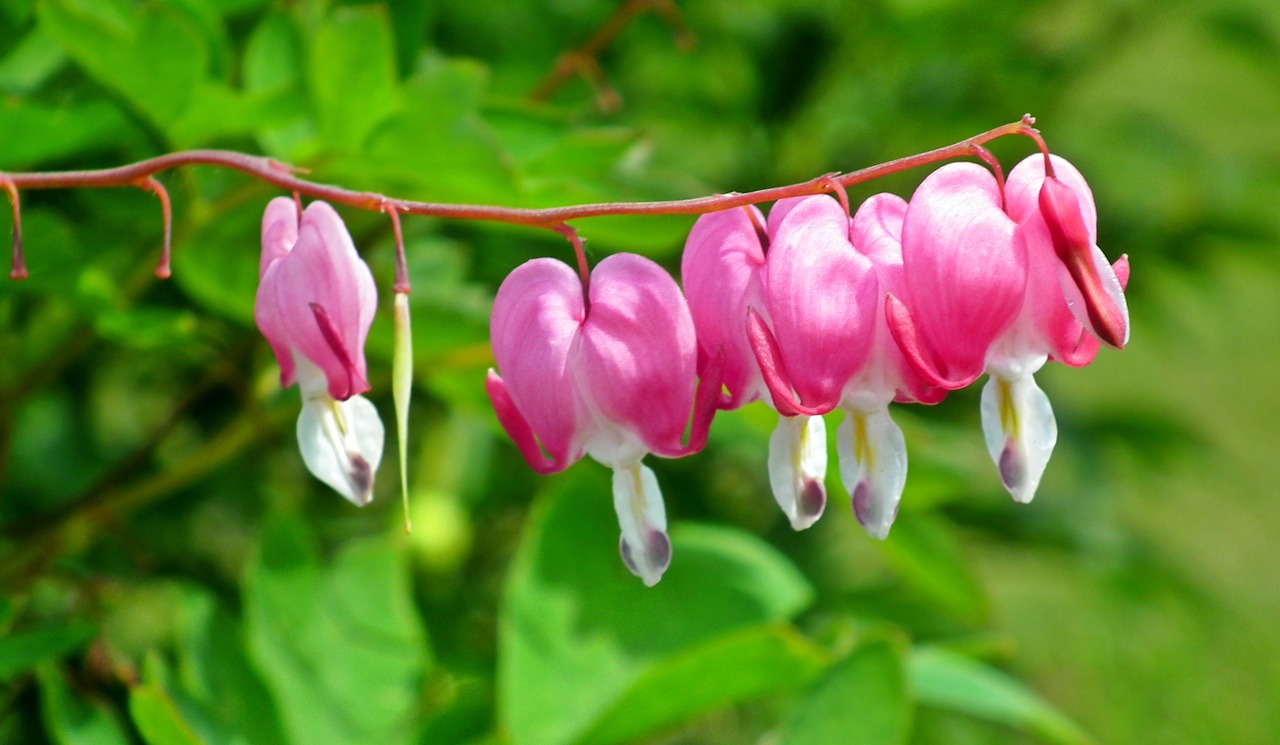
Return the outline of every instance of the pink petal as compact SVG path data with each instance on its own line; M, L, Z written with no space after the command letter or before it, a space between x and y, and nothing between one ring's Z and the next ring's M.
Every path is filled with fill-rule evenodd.
M912 197L904 220L902 241L906 302L922 341L934 354L941 376L963 387L981 375L985 355L992 342L1009 327L1022 307L1027 283L1026 247L1015 233L1013 221L1003 212L997 183L989 171L973 163L955 163L944 166L926 178Z
M779 200L770 208L766 230L767 239L771 243L775 240L779 227L790 211L810 197L791 197Z
M1092 242L1083 223L1079 199L1073 191L1056 179L1047 177L1040 191L1040 204L1057 254L1066 268L1071 281L1062 284L1069 305L1089 331L1106 344L1121 349L1128 340L1128 311L1119 282L1102 253Z
M267 312L261 283L270 267L285 257L296 242L298 230L298 217L296 205L290 198L279 197L270 201L264 213L261 233L262 239L262 250L260 260L260 284L255 301L255 321L274 352L281 371L281 385L286 388L295 382L295 364L287 339L277 330L273 314Z
M1055 278L1064 285L1056 295L1062 296L1068 309L1089 332L1112 346L1121 347L1127 341L1128 317L1121 284L1096 245L1096 206L1087 183L1074 166L1064 159L1051 155L1055 177L1046 181L1043 156L1033 154L1011 170L1007 187L1008 213L1027 228L1029 240L1037 240L1037 245L1028 247L1033 253L1032 270L1041 262L1053 263L1041 256L1057 257L1066 274L1058 267ZM1043 322L1059 325L1051 335L1058 342L1054 348L1062 349L1065 339L1074 336L1063 321L1051 317Z
M1039 193L1045 176L1043 155L1037 153L1027 157L1011 170L1006 181L1006 211L1013 220L1021 222L1040 212ZM1096 242L1096 207L1091 190L1084 178L1070 162L1056 155L1050 155L1056 178L1078 194L1082 221L1089 234L1090 240Z
M262 250L260 261L260 280L271 264L285 256L293 246L298 236L298 215L296 202L287 197L277 197L270 201L264 213L261 232Z
M782 416L793 416L800 414L807 416L820 416L831 408L809 407L796 400L782 354L776 339L761 315L752 307L748 313L748 333L753 353L772 401L773 406Z
M870 261L855 250L849 240L849 218L839 203L825 196L813 196L792 207L779 225L766 262L766 295L773 331L793 387L804 405L826 411L837 406L845 383L866 364L874 331L879 286Z
M853 216L851 223L851 237L855 248L871 260L879 282L880 299L875 322L876 329L872 347L871 362L861 378L874 378L894 386L897 400L935 403L945 396L945 390L930 385L903 357L889 330L883 307L885 296L892 294L900 301L905 297L901 237L908 202L894 194L880 193L866 199ZM853 385L864 386L867 382L856 378Z
M521 453L530 467L538 473L549 474L561 471L578 458L572 457L568 449L558 450L550 459L543 453L536 435L524 416L511 398L504 381L492 368L487 374L485 383L486 391L500 424Z
M856 249L871 260L875 267L881 283L881 290L887 294L902 295L902 249L901 242L902 230L908 203L896 194L878 193L865 200L856 211L851 220L851 239Z
M595 415L638 436L647 450L661 454L678 454L693 405L696 379L696 338L693 321L683 295L673 279L653 261L633 254L616 254L601 261L592 273L590 291L590 312L583 326L582 346L571 362L576 371L579 389ZM598 456L593 446L589 445L593 458Z
M322 202L313 202L304 213L297 240L284 256L269 263L261 278L255 308L255 319L280 359L282 349L288 349L301 355L324 371L331 397L341 400L369 389L363 348L376 307L376 287L368 267L360 258L342 221L330 206ZM294 376L293 365L282 362L282 385L292 385ZM318 315L313 308L317 306L323 311ZM268 218L278 219L278 211Z
M551 258L539 258L518 266L502 283L495 298L490 329L494 358L504 378L487 384L499 418L535 470L560 469L582 457L583 443L578 431L587 417L568 358L580 341L584 312L581 281L569 266ZM539 466L542 460L528 439L531 432L550 455L553 466Z
M748 306L763 309L760 269L764 262L764 254L752 215L763 223L759 211L752 207L732 209L703 215L695 223L687 239L681 261L681 274L689 309L697 334L701 358L710 359L723 348L723 384L731 396L721 407L731 410L758 397L760 390L760 376L750 349L746 331Z

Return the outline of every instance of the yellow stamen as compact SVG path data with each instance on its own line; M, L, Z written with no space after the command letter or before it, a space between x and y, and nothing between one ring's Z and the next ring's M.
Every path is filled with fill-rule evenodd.
M870 471L874 466L874 451L869 440L865 415L858 411L854 416L855 440L855 456L859 464Z
M1011 438L1017 438L1019 426L1017 411L1013 401L1012 388L1009 382L1002 378L996 378L997 388L998 404L1001 426L1004 432Z

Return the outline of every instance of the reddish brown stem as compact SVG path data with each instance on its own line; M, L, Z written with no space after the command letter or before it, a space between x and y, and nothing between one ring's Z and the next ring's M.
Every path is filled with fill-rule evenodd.
M589 291L590 271L586 257L584 244L576 229L566 224L560 224L553 229L562 234L572 245L574 252L578 270L581 280L584 305L584 309L589 313L590 307Z
M850 218L846 232L848 238L851 244L853 239L852 220L852 214L846 189L838 182L831 178L828 178L827 183L828 189L834 194L841 205L845 214Z
M166 279L171 276L171 247L172 225L172 212L171 203L166 188L153 176L149 175L135 182L137 186L156 195L160 203L162 211L163 227L162 250L160 260L154 274L159 278Z
M26 279L28 275L23 252L21 221L20 200L18 188L10 178L1 178L0 183L7 192L12 209L13 217L11 267L9 278L16 280Z
M1004 209L1005 201L1005 181L1003 169L997 157L988 149L980 145L974 145L972 148L972 154L984 162L992 172L996 180L1000 197L1001 208Z
M138 185L158 173L186 165L210 165L239 171L285 190L359 209L385 212L389 207L400 213L455 219L500 222L562 231L567 221L592 217L630 215L695 215L792 197L813 195L829 191L833 183L846 187L923 165L973 154L973 147L1011 134L1032 135L1034 119L1026 115L1022 120L997 127L954 144L840 175L825 175L799 183L744 193L730 193L682 200L602 203L535 209L479 205L435 203L389 198L376 193L357 191L303 179L296 175L298 171L269 158L222 150L189 150L167 154L121 167L96 170L0 174L0 180L10 192L12 202L18 189L55 189Z
M408 275L403 236L397 209L392 204L388 204L383 207L392 224L396 251L395 277L392 292L406 294L410 292L411 287Z
M1047 178L1051 178L1055 176L1048 148L1043 138L1037 129L1029 127L1019 133L1034 140L1043 155L1045 164L1045 174Z
M767 226L758 210L753 209L749 206L744 206L740 208L745 210L757 235L762 251L762 255L767 255L770 248L770 244Z

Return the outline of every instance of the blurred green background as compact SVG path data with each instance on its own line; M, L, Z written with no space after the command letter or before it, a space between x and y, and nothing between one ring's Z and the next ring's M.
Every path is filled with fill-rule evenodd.
M182 148L226 146L308 167L314 179L410 198L530 206L698 196L788 183L941 146L1033 112L1052 149L1077 164L1095 189L1103 250L1131 256L1132 344L1078 371L1051 364L1039 377L1056 410L1062 437L1034 504L1021 507L1006 498L981 445L975 389L928 409L896 407L913 460L902 512L888 542L867 539L848 512L832 467L829 513L811 530L795 535L769 497L764 454L774 416L760 405L719 416L704 454L654 464L673 520L674 565L658 587L648 591L621 567L605 469L587 461L552 479L532 475L499 430L483 394L489 302L502 277L524 259L569 254L558 236L510 227L407 218L417 374L412 427L412 534L404 535L389 451L373 506L356 511L304 472L293 436L298 394L279 390L276 363L251 323L261 209L277 191L236 173L192 167L162 175L175 200L174 279L154 280L162 224L154 196L128 189L22 193L29 281L0 284L0 741L19 743L1156 743L1268 743L1280 729L1280 607L1276 368L1280 361L1280 6L1270 0L772 2L744 0L612 3L577 0L424 3L233 0L8 0L0 6L0 171L108 167ZM368 350L374 401L389 423L391 228L383 216L342 211L384 291ZM593 257L635 250L675 270L689 218L606 218L579 223ZM574 73L547 77L613 18L618 33ZM914 170L855 191L909 193L926 172ZM995 143L1007 168L1031 151L1029 140Z

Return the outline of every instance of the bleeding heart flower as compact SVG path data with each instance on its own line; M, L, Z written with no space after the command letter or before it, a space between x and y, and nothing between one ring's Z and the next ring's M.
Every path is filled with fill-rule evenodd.
M270 344L280 365L282 386L300 385L304 406L298 421L297 438L307 469L359 507L371 501L375 472L380 462L384 440L384 429L374 406L359 394L369 390L363 348L377 305L377 292L370 270L357 253L350 236L337 213L325 202L313 202L299 218L295 201L284 197L272 200L264 213L259 283L254 312L256 323Z
M647 452L675 458L702 449L720 388L718 366L709 364L697 394L698 406L688 444L681 443L695 400L697 347L693 324L686 302L675 282L655 262L631 254L617 254L602 260L591 274L588 303L578 276L564 263L548 258L531 260L510 273L497 292L491 322L491 344L501 376L491 369L485 385L500 422L532 468L544 474L560 471L587 454L613 470L614 501L621 528L620 552L628 569L650 586L658 582L669 563L671 552L662 497L653 473L640 462Z
M1096 211L1090 190L1078 171L1064 159L1050 155L1054 176L1045 177L1045 158L1038 154L1025 159L1011 171L1006 187L1007 210L1027 248L1029 273L1025 302L1014 323L988 350L985 366L990 377L983 389L981 407L984 435L989 454L997 465L1003 485L1017 502L1031 502L1057 440L1056 420L1048 399L1032 377L1050 357L1074 366L1089 365L1099 349L1098 337L1115 347L1127 342L1128 318L1123 293L1128 274L1128 260L1123 258L1112 268L1096 245Z
M915 192L906 211L902 232L904 298L890 295L885 306L890 329L906 360L927 383L946 389L962 388L982 374L986 355L993 342L1008 329L1021 310L1026 294L1028 270L1027 250L1013 220L1004 213L999 185L990 171L974 163L947 164L927 177Z
M945 397L946 390L929 385L903 357L892 337L883 309L887 296L905 297L901 238L907 203L895 194L875 194L864 202L851 220L851 238L856 250L869 258L878 278L879 293L873 322L873 337L866 366L845 385L840 406L847 414L837 430L837 447L842 481L851 499L854 515L871 536L885 539L895 518L907 477L907 457L905 437L889 415L888 406L891 401L935 403Z
M837 201L821 196L783 200L773 206L766 226L753 207L703 215L692 229L682 261L682 272L703 354L723 353L729 399L723 405L732 408L769 392L768 401L782 415L770 441L769 473L773 495L796 529L808 528L821 514L825 506L826 434L821 414L838 406L845 383L865 365L873 329L877 286L870 262L849 244L849 217Z

